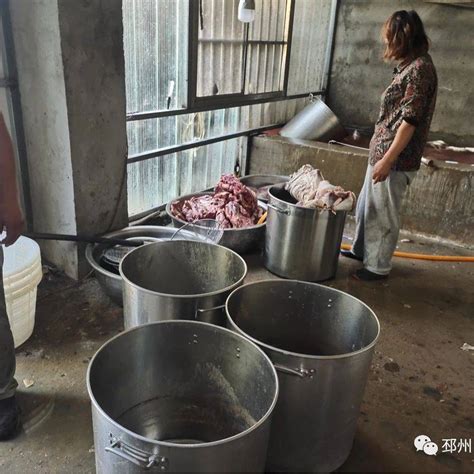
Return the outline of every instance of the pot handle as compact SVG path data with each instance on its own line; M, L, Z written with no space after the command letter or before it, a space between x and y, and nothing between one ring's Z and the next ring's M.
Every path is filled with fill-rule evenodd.
M153 454L147 453L131 446L116 438L111 438L110 442L110 446L104 448L106 452L114 454L123 459L126 460L143 469L149 469L153 467L159 467L162 471L166 471L169 466L169 462L167 458L159 455L160 454Z
M281 364L274 364L275 369L280 372L291 375L297 376L301 378L312 378L316 370L312 369L295 369L280 365Z
M277 212L287 215L290 215L290 210L288 210L282 209L272 204L268 203L267 204L268 208L270 208L276 211Z
M198 314L200 314L225 308L225 304L223 305L221 305L209 308L203 309L205 308L200 308L196 309L195 319L198 319Z

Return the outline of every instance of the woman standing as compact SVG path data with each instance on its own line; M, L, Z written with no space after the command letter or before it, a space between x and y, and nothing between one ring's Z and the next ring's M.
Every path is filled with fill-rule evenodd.
M392 82L383 94L380 113L370 145L369 162L367 172L356 210L356 235L351 251L342 251L344 256L363 261L364 267L353 275L356 279L367 281L379 280L387 277L391 269L391 261L398 240L400 223L400 207L404 193L420 167L422 155L426 143L435 106L437 90L437 74L431 58L428 53L429 41L420 18L416 12L401 10L391 15L384 25L382 33L385 44L384 59L398 62Z

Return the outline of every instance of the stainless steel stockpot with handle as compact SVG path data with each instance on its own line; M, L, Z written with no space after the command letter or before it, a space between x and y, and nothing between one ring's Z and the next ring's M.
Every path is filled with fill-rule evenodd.
M223 307L230 292L242 284L247 272L247 266L244 260L235 252L227 248L209 243L189 241L170 241L147 244L132 251L121 261L120 272L123 282L124 322L126 328L156 321L178 319L197 320L225 326L225 315Z
M324 142L331 140L339 140L347 136L347 132L341 124L338 118L326 104L321 99L310 94L311 103L309 104L286 124L280 131L280 135L284 137L296 139L313 140Z
M123 305L122 288L122 279L117 271L103 264L103 258L105 251L111 247L107 244L89 244L86 248L85 256L88 262L93 269L96 278L106 294L111 298L113 302L121 306ZM209 242L205 237L184 229L176 236L176 228L160 226L144 225L141 226L133 226L118 230L104 235L106 237L123 239L144 240L145 242L156 241L179 240L191 240Z
M284 188L284 184L273 186L269 191L267 226L265 241L265 249L264 264L267 269L281 277L309 281L321 281L334 277L336 273L340 249L346 217L346 211L338 211L334 213L331 211L306 208L296 205L296 202Z
M99 349L91 361L87 376L87 387L91 401L97 474L135 474L147 472L263 472L265 463L272 414L278 395L278 380L274 367L266 355L252 342L232 331L205 323L186 321L163 321L134 328L116 336Z
M378 319L367 305L347 293L317 284L291 280L267 280L245 285L235 290L228 298L226 306L229 327L259 345L268 355L277 369L280 383L280 396L273 416L267 464L267 472L331 472L343 464L351 450L361 403L373 354L380 330Z

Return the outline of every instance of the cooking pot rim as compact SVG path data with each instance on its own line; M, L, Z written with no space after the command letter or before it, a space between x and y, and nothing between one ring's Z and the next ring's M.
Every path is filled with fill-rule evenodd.
M279 397L279 378L273 363L266 353L255 343L242 335L235 332L229 329L200 321L180 320L167 320L148 323L128 329L118 334L107 341L99 348L92 358L88 366L86 379L88 395L95 408L99 411L100 415L104 417L117 428L129 436L133 438L149 444L174 448L185 449L192 449L207 448L222 445L236 440L247 435L258 428L266 422L273 412ZM272 373L275 384L275 392L270 406L263 416L253 425L247 429L233 436L210 442L195 444L188 444L174 443L166 441L160 441L145 437L126 428L117 422L104 411L95 398L92 389L90 381L91 369L98 355L110 344L117 339L123 337L127 334L147 327L161 324L170 325L172 324L195 325L207 326L218 331L229 333L240 338L243 344L247 343L256 348L257 352L261 354L268 364Z
M255 282L251 282L243 285L233 291L228 297L226 301L225 308L227 319L232 328L233 328L253 342L263 348L287 356L315 360L327 360L344 359L359 355L372 349L376 344L380 335L380 323L374 311L365 303L352 295L340 290L316 283L297 280L285 280L268 279ZM376 323L377 329L377 333L371 343L356 351L341 354L331 355L316 355L300 353L285 350L265 343L253 337L239 327L230 315L229 306L230 299L239 291L243 291L245 287L268 283L280 284L293 283L315 286L330 290L344 295L359 303L366 308L373 317Z
M132 254L144 247L137 247L127 254L122 260L119 267L120 277L122 278L123 282L141 291L151 295L164 297L184 299L195 299L214 296L227 292L241 285L248 273L248 266L244 259L236 252L226 247L219 245L205 242L191 241L182 241L178 240L176 241L155 242L147 245L146 247L160 245L176 245L177 243L181 244L184 242L200 245L218 247L235 255L240 260L243 265L243 273L240 279L232 284L224 288L210 292L198 294L185 295L159 292L147 289L131 281L123 272L123 265L127 258L131 258Z
M295 209L296 211L309 213L313 214L318 211L320 215L325 212L329 212L336 215L347 214L347 211L340 210L336 211L329 210L327 209L306 207L292 203L286 201L281 199L274 195L272 191L275 189L282 189L286 183L281 183L273 185L269 190L268 193L271 199L278 202L280 204L290 207L290 209Z

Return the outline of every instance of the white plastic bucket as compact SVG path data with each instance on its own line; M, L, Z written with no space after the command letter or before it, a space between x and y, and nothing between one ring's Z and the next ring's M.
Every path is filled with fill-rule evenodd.
M24 343L31 335L34 329L36 306L37 288L42 278L42 268L40 250L38 244L34 241L25 237L20 237L14 245L9 247L3 247L4 256L3 275L3 280L5 295L6 307L13 335L15 347L17 347Z

